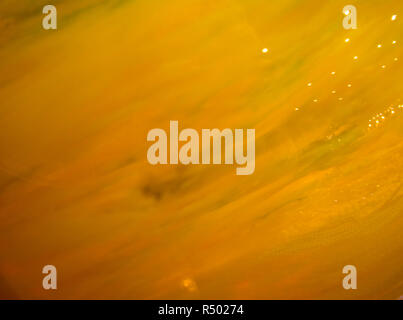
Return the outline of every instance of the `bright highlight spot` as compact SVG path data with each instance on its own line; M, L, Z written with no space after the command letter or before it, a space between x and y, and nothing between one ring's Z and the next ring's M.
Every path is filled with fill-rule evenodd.
M189 278L182 280L182 284L184 288L191 292L194 292L198 290L197 285L193 279Z

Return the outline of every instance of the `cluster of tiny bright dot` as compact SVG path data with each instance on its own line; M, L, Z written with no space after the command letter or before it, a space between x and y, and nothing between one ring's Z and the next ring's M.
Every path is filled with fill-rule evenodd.
M368 126L370 129L375 128L381 125L389 118L397 114L397 112L402 111L403 111L403 105L399 105L395 107L392 107L394 106L389 107L382 112L379 113L372 117L368 122Z
M269 52L269 48L263 48L261 52L265 54ZM391 16L391 21L396 21L397 17L395 14ZM336 71L331 71L329 75L334 76L336 75ZM312 87L314 83L311 82L307 83L307 87ZM376 45L378 49L382 49L382 44L380 43ZM375 120L375 124L371 123L369 125L369 127L377 126L375 125L378 124ZM353 60L357 60L360 58L356 55L352 57ZM345 41L345 43L349 43L351 38L347 38L343 41ZM317 103L320 101L316 98L314 98L312 102ZM393 39L392 44L392 45L396 45L398 41L394 40ZM347 87L349 88L353 87L351 83L346 84ZM382 115L382 113L380 113L380 119L377 119L380 121L383 120ZM301 107L295 107L295 111L299 111ZM333 94L337 94L336 90L332 90L331 93ZM379 66L383 69L386 69L386 65ZM344 12L346 16L347 15L351 13L347 10L348 11ZM341 101L343 100L343 97L338 97L338 100ZM399 60L396 56L394 59L395 62ZM394 111L389 113L394 114L395 110L391 110L389 111ZM401 106L397 107L401 109Z

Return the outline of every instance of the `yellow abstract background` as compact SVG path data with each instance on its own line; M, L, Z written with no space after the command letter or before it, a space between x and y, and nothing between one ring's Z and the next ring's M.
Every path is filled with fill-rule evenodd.
M65 0L52 1L4 0L0 1L0 299L396 299L403 295L403 135L402 34L403 2L399 0L357 0L352 3L339 0ZM256 170L252 176L236 176L235 165L150 165L147 161L147 132L154 128L169 129L169 120L179 120L179 128L254 128L256 132ZM42 7L48 3L57 7L58 30L42 29ZM53 264L58 270L58 290L42 289L42 267ZM358 290L345 290L342 285L344 265L355 265L358 273ZM358 29L343 29L343 8L350 3L357 7Z

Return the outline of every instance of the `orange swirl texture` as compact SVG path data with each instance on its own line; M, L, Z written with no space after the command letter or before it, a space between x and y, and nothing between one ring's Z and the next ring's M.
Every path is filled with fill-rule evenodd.
M42 29L43 7L49 1L1 0L0 5L0 299L397 299L403 295L403 2L399 0L370 1L356 0L358 29L343 29L343 8L348 1L299 0L56 0L52 3L57 9L57 30ZM234 165L150 165L147 161L147 132L155 127L169 131L169 120L178 120L180 128L252 128L256 130L256 171L250 176L236 176ZM42 267L54 264L58 277L58 290L42 289ZM344 265L356 265L358 290L345 290L342 285Z

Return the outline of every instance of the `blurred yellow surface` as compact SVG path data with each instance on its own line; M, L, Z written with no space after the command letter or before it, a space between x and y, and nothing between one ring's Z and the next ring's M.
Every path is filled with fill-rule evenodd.
M114 0L52 1L58 10L58 30L42 30L42 8L48 1L2 0L0 4L0 298L89 299L396 299L403 294L403 188L403 125L402 39L403 2L398 0L357 0L358 30L344 30L342 24L345 1L301 0ZM178 120L181 128L256 128L256 170L252 176L236 176L235 165L151 166L147 161L147 132L154 128L169 129L169 120ZM45 291L42 287L42 266L54 264L58 271L58 291ZM342 268L351 263L358 270L358 290L344 290Z

